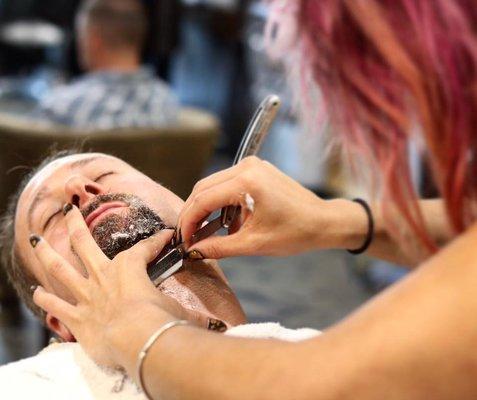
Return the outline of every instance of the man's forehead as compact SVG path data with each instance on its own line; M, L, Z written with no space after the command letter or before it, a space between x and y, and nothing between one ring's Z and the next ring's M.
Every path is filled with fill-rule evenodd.
M36 192L41 189L44 182L53 176L57 172L63 169L66 169L74 165L81 165L83 162L99 160L98 161L110 159L120 162L120 160L112 156L100 153L82 153L63 157L55 160L45 166L32 177L26 186L24 192Z

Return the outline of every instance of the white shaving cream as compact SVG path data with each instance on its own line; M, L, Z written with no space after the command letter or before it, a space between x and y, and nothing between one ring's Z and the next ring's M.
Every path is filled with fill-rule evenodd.
M174 276L170 276L167 280L160 284L159 289L162 293L171 297L181 304L184 307L194 311L207 312L208 310L207 308L197 295L190 290L184 285L177 280Z
M251 195L248 193L246 193L245 196L245 201L246 207L249 212L253 213L254 211L255 202Z
M125 238L125 239L130 237L132 235L129 233L125 233L117 232L112 234L111 237L112 240L116 240L121 238Z

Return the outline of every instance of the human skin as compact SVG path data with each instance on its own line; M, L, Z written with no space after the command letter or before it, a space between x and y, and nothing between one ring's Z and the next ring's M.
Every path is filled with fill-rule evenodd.
M449 399L470 400L477 397L476 369L477 357L472 350L477 339L477 303L475 293L477 278L477 264L474 250L477 245L477 225L467 231L403 280L369 302L349 317L327 330L320 337L297 343L285 343L274 340L258 340L227 337L192 327L180 326L161 335L149 352L144 364L143 376L152 398L202 399L207 398L234 399L321 399L330 400L367 399L445 400ZM130 293L126 288L136 285L141 288L146 281L144 267L151 252L145 242L125 252L123 257L105 261L102 254L94 250L95 244L78 210L74 208L65 218L72 243L78 254L91 255L82 258L93 279L75 276L76 271L68 267L49 246L46 240L41 240L34 250L42 262L43 268L69 287L75 294L77 305L72 306L42 288L34 292L34 302L67 323L90 355L100 362L121 365L137 380L136 368L139 351L148 338L165 323L181 317L160 297L152 298L146 289ZM137 324L137 315L151 315L147 320ZM134 309L127 308L134 300ZM138 249L144 255L138 258Z
M86 272L79 258L73 253L61 210L64 204L72 201L76 195L79 208L85 208L98 194L113 193L124 193L136 195L162 218L166 226L175 226L178 214L184 202L173 193L119 159L102 154L86 153L61 158L49 164L32 178L19 198L15 223L15 243L21 258L28 261L27 266L45 289L57 294L67 301L74 302L73 296L63 285L43 271L28 242L30 233L35 232L47 239L53 248L67 260L76 270L85 276ZM222 320L232 326L246 321L243 312L235 296L230 289L222 272L216 262L212 261L185 262L185 268L161 284L160 290L171 295L184 307L208 316ZM50 328L66 340L72 340L73 336L65 326L47 313L46 322ZM29 221L28 211L38 192L46 190L44 201L38 203ZM109 213L127 213L127 207L118 207L108 210L95 220L94 225ZM43 227L48 218L54 214L45 230Z
M76 18L75 30L76 30L78 54L78 58L82 68L87 72L104 71L127 72L134 72L138 70L140 66L140 57L139 50L128 48L117 48L113 49L103 40L99 30L91 22L85 15L79 14Z
M233 235L209 237L190 248L199 250L206 257L217 259L225 257L256 254L267 255L289 255L314 249L359 249L364 242L368 229L368 218L362 206L355 202L345 199L323 200L284 174L271 164L256 157L248 157L237 165L204 178L195 185L180 214L178 225L184 239L188 240L197 228L198 224L213 211L228 205L243 205L243 193L248 193L255 201L254 213L247 212L241 226L236 226ZM371 204L374 223L374 232L371 244L367 251L368 255L411 267L415 267L429 256L429 250L420 245L409 228L404 217L396 212L392 217L392 226L398 235L390 234L389 224L383 212L383 205L379 203ZM426 228L431 238L441 247L455 236L450 226L442 201L437 200L423 200L419 203ZM410 242L417 246L409 246Z

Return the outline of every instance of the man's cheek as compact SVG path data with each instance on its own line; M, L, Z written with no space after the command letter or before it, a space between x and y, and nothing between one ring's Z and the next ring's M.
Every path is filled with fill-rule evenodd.
M46 234L44 236L52 248L59 254L64 257L66 254L64 249L70 247L69 235L65 223L61 226L56 227Z
M65 267L69 268L75 268L79 270L77 261L76 261L71 249L69 237L65 228L62 232L56 232L53 234L45 235L45 238L53 249L70 264ZM74 304L74 298L68 289L59 281L50 275L48 275L47 278L50 287L47 289L51 290L61 298L73 304Z
M53 232L49 238L47 237L48 242L49 242L51 247L61 256L73 267L85 276L85 269L80 260L77 256L72 248L68 232L66 226L57 229Z
M111 183L106 183L105 186L108 192L113 193L123 193L135 195L141 197L141 195L146 189L145 188L147 184L143 179L132 178L128 177L116 179Z
M184 201L172 192L149 178L141 174L137 175L128 175L123 179L115 181L114 184L106 188L113 193L125 193L133 195L139 198L159 215L167 225L175 225L178 215L182 209Z
M166 192L165 193L161 191L160 193L156 192L150 192L142 193L140 196L145 203L159 215L166 225L173 226L177 223L177 218L183 206L184 202L178 198L174 195Z

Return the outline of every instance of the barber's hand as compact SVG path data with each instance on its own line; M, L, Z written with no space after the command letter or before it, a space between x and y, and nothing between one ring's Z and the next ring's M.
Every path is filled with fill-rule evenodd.
M360 210L360 206L346 200L325 201L290 178L269 163L254 157L248 157L235 166L207 177L196 184L180 215L178 224L183 240L187 242L208 216L214 211L230 205L241 206L241 220L236 223L228 236L212 236L191 246L189 251L196 250L205 258L219 259L224 257L244 255L289 255L316 248L349 248L359 247L361 238L357 239L356 244L349 242L342 231L343 225L352 224L352 220L345 221L351 208L364 222L363 237L366 230L366 215Z
M128 250L117 255L113 260L109 260L100 249L91 235L79 210L74 206L65 216L70 236L71 245L84 264L87 274L86 278L50 247L46 240L41 238L34 248L35 253L50 279L55 279L69 290L75 299L75 305L71 304L40 287L35 290L33 297L34 303L66 325L89 355L100 364L109 365L122 365L121 353L116 351L115 344L123 343L116 347L125 348L124 341L131 339L123 337L122 330L126 327L151 324L151 330L157 329L162 323L177 319L188 319L198 325L205 325L205 318L201 314L185 310L173 299L160 293L149 279L146 271L148 262L152 261L172 238L173 230L166 230L138 243ZM140 338L137 343L144 343L147 338Z

